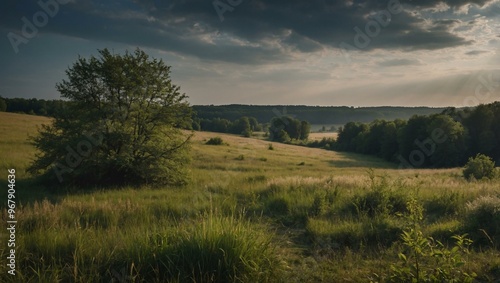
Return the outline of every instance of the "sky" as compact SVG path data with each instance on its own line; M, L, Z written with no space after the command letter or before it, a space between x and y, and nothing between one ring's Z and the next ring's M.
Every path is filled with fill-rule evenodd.
M376 0L372 1L350 0L287 0L108 0L3 0L0 4L0 97L60 99L54 85L65 78L65 71L80 57L98 56L97 50L107 48L118 54L141 48L153 57L163 59L172 69L172 79L189 97L189 102L194 105L215 104L373 106L397 106L466 107L500 100L500 0Z

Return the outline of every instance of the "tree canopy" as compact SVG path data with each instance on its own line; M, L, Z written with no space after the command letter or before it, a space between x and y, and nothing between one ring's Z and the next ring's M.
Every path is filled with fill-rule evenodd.
M269 134L269 139L273 141L287 142L291 139L300 140L305 140L308 138L310 131L310 124L306 121L301 121L297 119L287 116L283 116L281 117L275 117L270 121Z
M468 158L481 154L491 157L495 162L500 163L500 102L495 102L490 104L480 105L474 108L457 109L453 108L445 109L442 113L424 116L416 115L412 117L407 121L399 120L390 121L376 120L368 124L350 122L340 129L336 142L328 141L330 149L376 155L390 161L402 162L403 167L433 167L442 168L462 166L467 162ZM320 145L326 146L327 140ZM320 144L312 144L317 147Z
M170 77L170 68L162 60L152 59L143 51L139 49L132 53L127 52L123 55L112 54L108 49L99 50L99 57L79 58L66 72L67 78L55 86L62 96L69 101L51 125L43 126L38 135L32 139L39 153L30 168L31 173L42 173L47 180L76 185L102 185L151 183L158 184L181 184L186 182L186 166L189 160L187 153L189 137L181 132L180 127L190 127L192 114L190 106L186 101L187 95L180 93L180 87L173 84Z

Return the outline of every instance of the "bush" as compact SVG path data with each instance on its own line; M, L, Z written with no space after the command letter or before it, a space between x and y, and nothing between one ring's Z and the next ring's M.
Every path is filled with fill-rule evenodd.
M374 217L378 215L388 215L390 209L389 196L386 190L380 189L376 189L370 191L363 195L359 195L355 196L352 204L354 209L360 216L365 215L370 217Z
M495 175L495 164L493 160L489 157L485 155L481 154L477 154L474 158L470 157L463 171L463 174L466 179L470 180L473 178L477 180L484 178L492 179Z
M482 196L471 202L467 203L466 208L466 212L464 220L465 221L464 225L467 230L470 231L471 236L476 236L478 241L494 244L493 239L500 240L500 197L491 195Z
M445 192L441 194L434 196L430 199L424 202L424 207L427 215L437 219L443 216L456 216L462 211L465 204L464 196L458 193L454 192Z
M211 138L205 143L208 145L223 145L224 143L222 138L218 137L213 137L215 138Z
M423 207L415 198L407 202L408 214L405 215L407 226L401 234L403 252L397 254L400 260L399 264L391 264L391 273L388 282L473 282L477 275L474 273L467 273L463 267L470 252L469 246L474 242L467 238L467 234L451 236L456 242L453 248L449 248L441 242L430 237L425 237L421 229L421 225L423 222Z

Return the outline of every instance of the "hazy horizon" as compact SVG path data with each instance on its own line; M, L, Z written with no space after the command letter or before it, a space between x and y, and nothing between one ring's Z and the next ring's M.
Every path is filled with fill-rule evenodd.
M4 35L0 45L0 97L60 99L54 85L65 78L65 70L81 56L98 55L97 50L107 48L120 54L139 48L172 66L172 80L187 94L192 105L226 105L230 104L271 105L344 106L368 107L381 106L468 107L500 100L500 0L428 1L411 2L392 0L368 1L291 1L287 2L254 0L223 1L180 0L110 1L43 0L38 2L8 0L0 4L0 32Z

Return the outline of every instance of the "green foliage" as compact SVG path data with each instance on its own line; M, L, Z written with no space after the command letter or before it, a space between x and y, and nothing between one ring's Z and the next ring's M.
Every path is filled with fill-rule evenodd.
M429 162L432 166L442 168L455 167L464 163L464 156L463 154L466 150L466 132L464 127L461 123L454 121L449 115L433 115L427 127L427 137L425 140L433 142L427 142L431 145L427 155L429 156Z
M68 78L56 85L63 98L69 99L65 112L55 118L53 125L43 126L38 136L33 138L33 143L40 153L30 168L30 173L43 173L52 185L60 183L77 186L89 185L144 184L184 184L187 180L187 166L189 159L187 154L189 137L185 137L178 128L191 126L191 110L186 100L187 96L179 92L180 88L172 83L170 77L170 68L162 60L152 59L144 52L138 49L132 54L128 52L124 55L112 54L108 49L99 50L100 57L80 58L66 72Z
M469 180L473 179L479 180L485 178L491 179L495 177L495 162L489 157L485 155L481 154L477 154L474 158L470 157L464 168L463 173L464 177Z
M274 150L274 148L272 144L270 143L268 146L268 150Z
M249 105L233 104L231 105L195 105L193 107L200 119L208 119L221 118L233 121L243 116L254 117L259 121L268 121L275 117L277 110L284 114L291 113L312 124L321 125L338 125L353 121L362 122L367 123L381 117L392 120L397 119L407 119L414 115L426 115L438 113L444 110L444 108L414 107L357 107L357 108L342 106L311 106L289 105L285 106L267 105Z
M241 134L242 136L247 137L251 137L252 135L252 131L249 129L245 129Z
M391 274L388 282L472 282L477 275L474 273L468 273L463 270L463 267L466 263L466 258L469 253L469 247L473 241L467 238L467 234L461 235L456 235L452 237L456 242L454 247L450 249L446 247L443 243L430 237L424 237L420 225L423 218L423 208L414 198L408 202L408 213L405 217L408 223L407 228L401 233L401 238L405 251L399 254L400 263L397 265L391 265Z
M359 148L359 144L360 138L358 138L363 132L368 131L368 126L360 123L350 122L345 125L345 126L340 128L336 142L336 149L343 151L356 151L357 148Z
M5 112L7 109L7 105L5 99L4 100L1 96L0 98L0 112Z
M473 157L480 153L490 156L494 162L500 162L500 144L498 138L500 134L500 102L495 102L487 105L480 105L475 108L459 110L452 108L446 109L439 114L412 116L408 121L398 120L391 121L375 120L368 124L357 122L347 122L344 127L340 128L338 137L335 143L329 145L337 150L354 152L379 156L387 160L400 163L400 167L407 168L450 168L464 165L469 157ZM314 143L309 144L314 147L318 146Z
M220 137L212 137L214 138L210 138L205 144L210 145L223 145L224 143L223 139Z
M265 205L266 209L266 212L270 214L271 215L286 215L290 213L290 205L287 199L281 197L275 196L277 197L271 197L267 202Z
M445 192L434 196L423 203L426 213L428 217L432 215L435 218L446 216L455 216L462 212L465 205L465 201L463 195L456 192Z
M60 113L61 109L69 102L61 100L49 100L32 98L28 99L20 98L0 98L0 112L2 112L2 104L1 99L6 103L6 110L3 111L18 113L30 113L38 115L50 116L55 117Z
M471 231L471 233L477 241L483 244L496 245L500 239L500 197L495 195L484 195L466 204L466 211L464 219L464 225L467 231Z
M327 150L331 149L331 145L334 145L336 141L335 140L334 138L328 138L324 137L320 140L314 140L307 143L308 148L309 147L318 148L328 149Z
M270 122L269 135L269 139L273 141L283 142L287 142L292 139L299 140L304 140L308 138L310 130L310 124L306 121L301 121L288 116L283 116L281 117L274 117Z
M354 195L352 202L349 206L349 211L355 211L357 215L362 217L366 216L371 218L378 217L386 217L389 215L394 215L400 213L404 213L406 210L407 195L401 193L395 192L388 187L386 177L382 177L379 181L372 170L368 171L371 182L370 188L367 192Z
M238 119L232 123L230 130L231 133L238 134L242 135L246 137L250 137L252 133L252 129L249 118L247 117L240 117L242 118Z
M331 204L327 199L325 194L318 194L314 196L314 200L311 208L310 211L311 216L320 216L326 213L328 209Z
M345 251L350 249L359 250L367 250L374 251L382 247L389 247L398 239L398 235L401 231L396 222L388 218L367 219L354 221L342 221L333 223L322 219L311 218L307 221L306 228L307 234L320 250L336 250Z
M231 133L241 135L247 137L251 137L253 132L262 130L262 125L253 117L248 117L244 116L237 119L233 121L227 119L223 119L218 117L211 119L206 119L194 118L194 121L197 121L197 125L193 124L193 129L198 129L203 131L207 131L225 133Z
M278 135L273 135L273 140L279 142L286 143L290 142L291 139L288 134L285 130L281 130L276 134Z
M299 139L302 140L307 140L309 136L311 127L310 123L306 121L301 121L300 124L300 130Z
M75 194L60 191L51 193L42 186L34 186L23 172L36 150L26 140L26 132L34 133L38 124L51 122L48 118L0 112L0 125L8 132L0 146L2 168L16 167L16 198L20 203L15 212L21 220L15 226L21 233L16 234L16 276L9 275L4 264L0 277L0 282L186 282L203 281L202 277L222 278L218 282L234 282L230 270L235 265L242 282L367 282L377 272L386 271L378 277L378 282L389 282L391 264L402 270L415 264L414 257L400 237L408 220L394 215L408 212L406 197L416 192L425 208L426 218L419 221L419 230L435 251L453 250L456 240L451 236L468 233L476 248L470 250L470 254L459 253L462 260L453 260L448 254L420 257L419 268L429 274L458 274L459 270L471 274L477 272L476 282L494 282L500 275L497 226L498 179L485 182L469 182L457 177L461 169L394 171L387 163L355 154L329 152L284 145L273 151L268 150L269 142L256 139L251 140L229 135L219 135L232 146L225 148L203 145L213 134L200 132L195 134L193 162L190 168L194 181L182 188L121 187L109 190L96 190ZM240 248L257 243L246 244L241 240L245 235L226 237L235 234L232 228L241 224L249 229L244 232L255 238L271 239L269 260L262 264L268 267L257 274L242 267L235 258L245 253ZM366 213L357 213L352 203L355 198L365 197L372 192L369 203L387 203L392 210L368 218ZM209 225L210 217L222 227L205 229L215 231L216 238L200 231ZM239 162L232 159L241 154L249 160ZM364 167L375 167L375 171L366 176ZM0 257L7 258L8 249L0 249ZM7 190L1 190L0 198L7 199ZM455 281L466 281L463 276L455 275ZM234 216L234 211L246 210L245 214ZM2 208L5 219L7 211L5 201ZM221 212L210 214L212 206ZM466 264L460 267L452 267L465 260ZM397 257L401 252L409 262ZM309 166L297 167L302 160ZM281 274L275 277L268 275L275 271ZM383 211L374 204L372 211ZM268 158L267 162L258 161L259 157ZM398 281L412 282L411 278ZM437 282L454 282L450 279Z
M212 214L204 217L199 224L187 227L176 234L172 236L167 235L167 246L161 251L156 260L160 262L159 268L161 274L165 273L169 275L167 279L174 279L182 282L273 282L280 271L280 264L274 250L271 237L267 234L254 227L242 217L226 217Z

